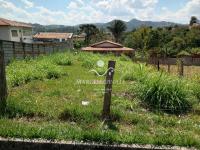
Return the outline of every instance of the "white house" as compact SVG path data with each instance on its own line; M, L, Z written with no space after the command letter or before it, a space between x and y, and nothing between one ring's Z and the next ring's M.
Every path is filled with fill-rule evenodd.
M24 23L15 21L8 20L3 18L0 18L0 40L14 41L18 42L31 43L33 42L32 31L32 26L29 24Z

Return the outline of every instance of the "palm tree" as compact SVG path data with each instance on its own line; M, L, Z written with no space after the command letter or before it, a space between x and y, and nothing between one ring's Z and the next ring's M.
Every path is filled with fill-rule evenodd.
M111 26L107 27L113 35L115 39L115 42L120 42L121 37L123 32L127 29L126 25L123 21L119 20L114 20L111 24Z
M84 32L86 34L85 41L86 44L89 45L91 41L92 37L93 37L98 33L98 29L95 25L91 24L85 24L83 25L82 25L78 28L80 28L80 32Z

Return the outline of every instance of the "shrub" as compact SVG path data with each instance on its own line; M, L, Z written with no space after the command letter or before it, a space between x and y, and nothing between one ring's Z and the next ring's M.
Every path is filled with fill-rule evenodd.
M75 49L79 49L85 45L84 41L75 41L74 43L74 47Z
M134 65L128 68L125 69L129 71L127 71L125 72L122 78L123 79L129 81L136 81L143 82L147 77L149 73L151 68L147 68L144 64L140 64L138 65Z
M130 69L129 70L123 77L124 80L128 80L135 81L134 87L134 91L133 92L139 97L143 104L145 104L149 109L157 111L164 111L170 113L178 114L180 113L184 113L190 110L192 106L192 101L188 99L190 98L191 92L192 91L188 90L189 87L187 86L188 82L187 82L182 79L177 78L173 76L169 76L168 74L157 72L152 69L140 64L141 65L134 66Z
M66 73L63 69L53 63L52 59L52 56L41 56L43 57L39 57L36 59L32 59L28 60L28 59L21 61L13 61L12 64L11 62L7 68L7 74L8 84L13 87L16 86L27 83L33 80L41 80L47 78L47 79L58 78L62 75L65 75Z
M194 80L192 85L191 83L191 88L193 92L194 96L196 96L196 97L200 103L200 76L195 76L197 77L193 79Z
M182 81L179 79L175 79L163 74L158 73L150 76L142 83L137 84L135 90L144 104L145 104L151 109L159 111L162 111L175 114L185 113L190 110L192 106L192 102L190 101L189 100L189 94L190 94L187 88L186 83Z
M124 55L121 55L120 58L121 61L130 61L131 60L128 56Z
M95 66L95 63L91 60L85 60L84 62L83 60L82 66L86 68L91 69Z
M57 65L61 65L65 66L68 65L72 65L72 63L71 54L66 53L68 54L67 55L64 53L59 54L53 55L52 59L55 64Z
M72 61L67 58L68 59L64 58L59 60L55 63L58 65L69 65L67 66L72 65Z
M56 79L60 77L62 73L61 74L60 70L53 68L55 69L47 70L46 78L49 79Z

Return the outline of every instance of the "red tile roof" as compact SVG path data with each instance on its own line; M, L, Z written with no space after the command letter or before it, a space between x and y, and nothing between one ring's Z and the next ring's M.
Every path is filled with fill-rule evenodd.
M133 51L133 49L125 47L119 48L98 48L90 47L86 47L81 49L84 51Z
M113 45L113 47L117 47L122 48L123 46L121 44L117 43L107 40L103 41L90 45L92 46L90 47L98 47L98 46L103 44L106 43Z
M21 22L14 21L2 18L0 18L0 26L9 26L22 27L32 28L33 27L29 24Z
M37 33L37 34L33 36L33 38L40 39L67 39L72 38L73 33L62 33L48 32L39 32L41 33Z
M89 47L85 47L81 49L84 51L93 51L104 52L102 51L107 52L105 51L112 52L133 52L134 50L135 49L125 47L124 48L121 44L106 40L107 41L104 41L97 43L94 44Z

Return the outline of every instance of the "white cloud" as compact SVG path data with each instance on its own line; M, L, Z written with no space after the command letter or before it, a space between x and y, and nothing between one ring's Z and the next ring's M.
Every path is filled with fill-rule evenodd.
M170 9L165 8L161 14L156 14L154 17L155 19L160 20L172 21L177 22L184 23L188 23L192 15L193 16L197 16L195 17L200 18L200 0L191 0L185 4L182 8L176 11L173 11L175 12L168 10Z
M21 2L25 4L25 8L32 8L34 5L34 3L28 0L21 0Z
M200 19L200 0L191 0L189 1L179 9L175 11L171 11L168 7L161 8L159 13L156 13L156 8L159 0L98 0L93 0L87 1L87 3L82 0L72 0L67 3L66 10L52 10L43 6L38 6L29 0L17 0L24 3L24 7L20 7L16 4L8 0L0 0L0 16L15 20L23 21L28 22L46 24L59 24L72 25L84 23L102 22L106 22L110 21L114 19L121 19L127 21L131 19L135 18L143 20L162 20L178 22L183 23L187 23L192 15L196 16ZM29 8L32 8L32 11L29 11Z

